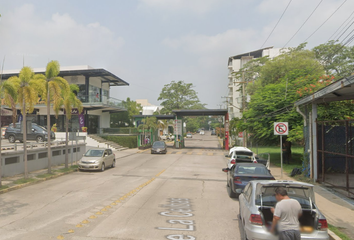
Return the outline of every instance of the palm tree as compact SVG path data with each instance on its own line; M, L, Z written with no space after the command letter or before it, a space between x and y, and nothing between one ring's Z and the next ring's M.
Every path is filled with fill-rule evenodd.
M38 102L38 97L43 93L44 89L44 83L41 79L41 74L35 74L30 67L23 67L20 72L18 77L14 76L8 79L9 82L12 83L16 90L18 96L17 101L20 105L21 111L23 116L22 125L23 138L24 158L24 174L25 178L28 178L27 157L27 127L26 120L27 122L26 116L28 112L32 113L34 109L34 105Z
M63 97L63 103L62 101L65 111L66 115L65 122L66 134L66 138L65 145L66 143L65 160L65 168L68 168L68 129L69 121L71 118L71 114L72 108L77 108L79 113L81 113L83 109L82 103L77 97L75 93L75 92L79 92L79 87L75 84L70 84L70 93Z
M46 103L47 107L47 129L48 137L47 135L48 157L48 173L51 174L51 142L50 107L52 101L53 108L56 112L57 116L59 107L62 102L62 99L66 98L66 97L70 92L70 88L68 82L63 78L58 76L60 69L60 64L56 61L51 61L46 65L45 80L46 84L44 99Z
M14 86L9 81L5 80L4 82L0 83L0 90L1 100L4 96L4 103L9 106L11 107L14 106L12 103L17 101L17 93ZM0 140L0 188L2 185L1 179L2 175L2 171L1 166L2 166L1 143L1 138ZM0 109L0 128L1 126L1 120L2 106ZM16 106L14 110L13 108L13 112L16 112Z

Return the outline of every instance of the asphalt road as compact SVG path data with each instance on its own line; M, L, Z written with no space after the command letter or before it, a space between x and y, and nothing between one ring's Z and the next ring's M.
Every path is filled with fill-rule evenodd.
M216 136L211 136L209 131L204 136L196 135L186 141L187 149L170 149L167 155L151 155L148 151L117 159L116 169L108 169L104 172L77 172L0 195L0 239L20 240L25 239L56 239L93 240L120 239L133 240L184 239L188 240L199 239L203 240L240 239L240 230L238 224L238 200L230 199L227 194L225 181L226 175L220 170L227 165L223 150L216 149L219 143Z

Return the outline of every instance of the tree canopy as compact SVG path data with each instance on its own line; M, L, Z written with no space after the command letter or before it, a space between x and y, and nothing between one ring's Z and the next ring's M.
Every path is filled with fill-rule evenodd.
M165 84L157 100L162 100L161 104L164 108L161 111L162 114L168 114L172 113L172 110L181 109L199 109L204 108L205 105L201 103L197 95L197 93L193 88L193 83L185 83L182 81L177 82L173 81L169 84Z
M338 45L333 42L321 45L311 50L305 50L305 44L301 44L299 47L288 49L278 56L272 59L266 57L250 61L236 74L236 77L241 77L248 82L246 90L247 94L250 95L250 100L247 104L242 119L234 120L232 125L237 127L237 132L246 130L259 142L270 142L276 139L273 133L273 122L289 122L289 140L302 142L302 133L303 119L301 115L297 113L294 107L294 102L326 86L344 76L350 75L350 69L354 59L351 47L345 47L339 51ZM325 106L320 106L318 112L319 118L334 119L353 117L354 106L351 101L343 101L330 103ZM334 49L338 50L334 56L333 57Z
M128 126L132 127L133 125L133 115L139 115L140 111L142 111L142 106L135 101L132 101L128 96L127 100L122 102L123 106L128 110L126 111L111 114L111 127L124 127Z

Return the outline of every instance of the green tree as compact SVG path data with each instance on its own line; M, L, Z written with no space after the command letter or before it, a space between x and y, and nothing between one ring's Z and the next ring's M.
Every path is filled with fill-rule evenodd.
M192 83L185 83L182 81L177 82L173 81L169 84L165 84L157 100L162 100L161 104L164 108L161 111L162 114L171 114L172 110L183 109L196 109L203 106L200 102L198 97L196 91L192 89L193 87Z
M27 127L26 121L27 113L32 113L34 110L34 106L38 101L38 96L41 96L45 91L44 87L44 83L41 79L41 74L35 74L30 67L23 67L20 72L18 77L14 76L7 80L12 83L16 90L18 97L17 99L20 106L23 117L22 124L23 139L24 155L24 174L25 178L28 178L27 157Z
M71 117L72 108L77 108L79 113L81 113L83 109L82 103L77 97L75 93L79 92L79 87L75 84L69 84L70 90L69 94L64 94L62 98L62 104L64 108L65 112L65 130L66 134L65 141L65 149L66 147L65 154L65 168L68 168L68 131L69 121Z
M243 113L242 121L237 121L236 125L237 131L247 130L248 133L252 133L252 137L261 143L268 143L277 140L273 133L273 122L289 122L290 129L289 138L294 137L296 131L291 130L303 125L303 119L296 111L293 106L294 102L301 98L297 90L305 87L310 84L317 82L324 73L324 69L315 57L312 51L304 49L304 43L296 48L290 49L277 57L263 62L263 66L259 65L258 72L253 74L258 76L252 85L252 90L247 92L251 94L251 99Z
M45 77L44 74L42 78L45 82L45 93L42 98L45 100L47 107L47 130L48 134L47 138L48 144L48 173L51 174L51 134L50 113L50 108L52 103L53 107L57 117L62 101L63 97L65 99L68 94L70 94L70 88L68 82L63 78L58 76L60 72L60 64L56 61L51 61L47 64L46 68Z
M17 93L15 87L9 81L5 80L0 85L0 99L5 101L3 102L10 107L12 107L13 106L13 102L16 102L17 100ZM1 140L0 141L0 188L2 185L2 165ZM0 113L0 126L2 125L1 122L2 105L1 104ZM17 112L16 111L16 107L15 110L13 108L13 111Z
M133 115L139 115L140 111L142 111L142 106L135 101L133 101L128 97L126 101L123 101L123 105L127 110L127 111L115 113L111 114L111 127L124 127L127 125L131 127L133 126Z
M345 46L335 41L330 41L320 45L312 49L315 55L315 56L323 66L325 70L327 75L333 75L337 79L349 76L353 74L354 60L354 46Z

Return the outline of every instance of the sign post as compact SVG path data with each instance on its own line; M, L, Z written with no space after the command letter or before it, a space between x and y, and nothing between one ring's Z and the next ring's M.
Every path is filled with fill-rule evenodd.
M283 153L282 140L282 136L284 135L288 135L288 122L274 122L274 135L280 135L280 147L281 171L281 180L283 177Z

